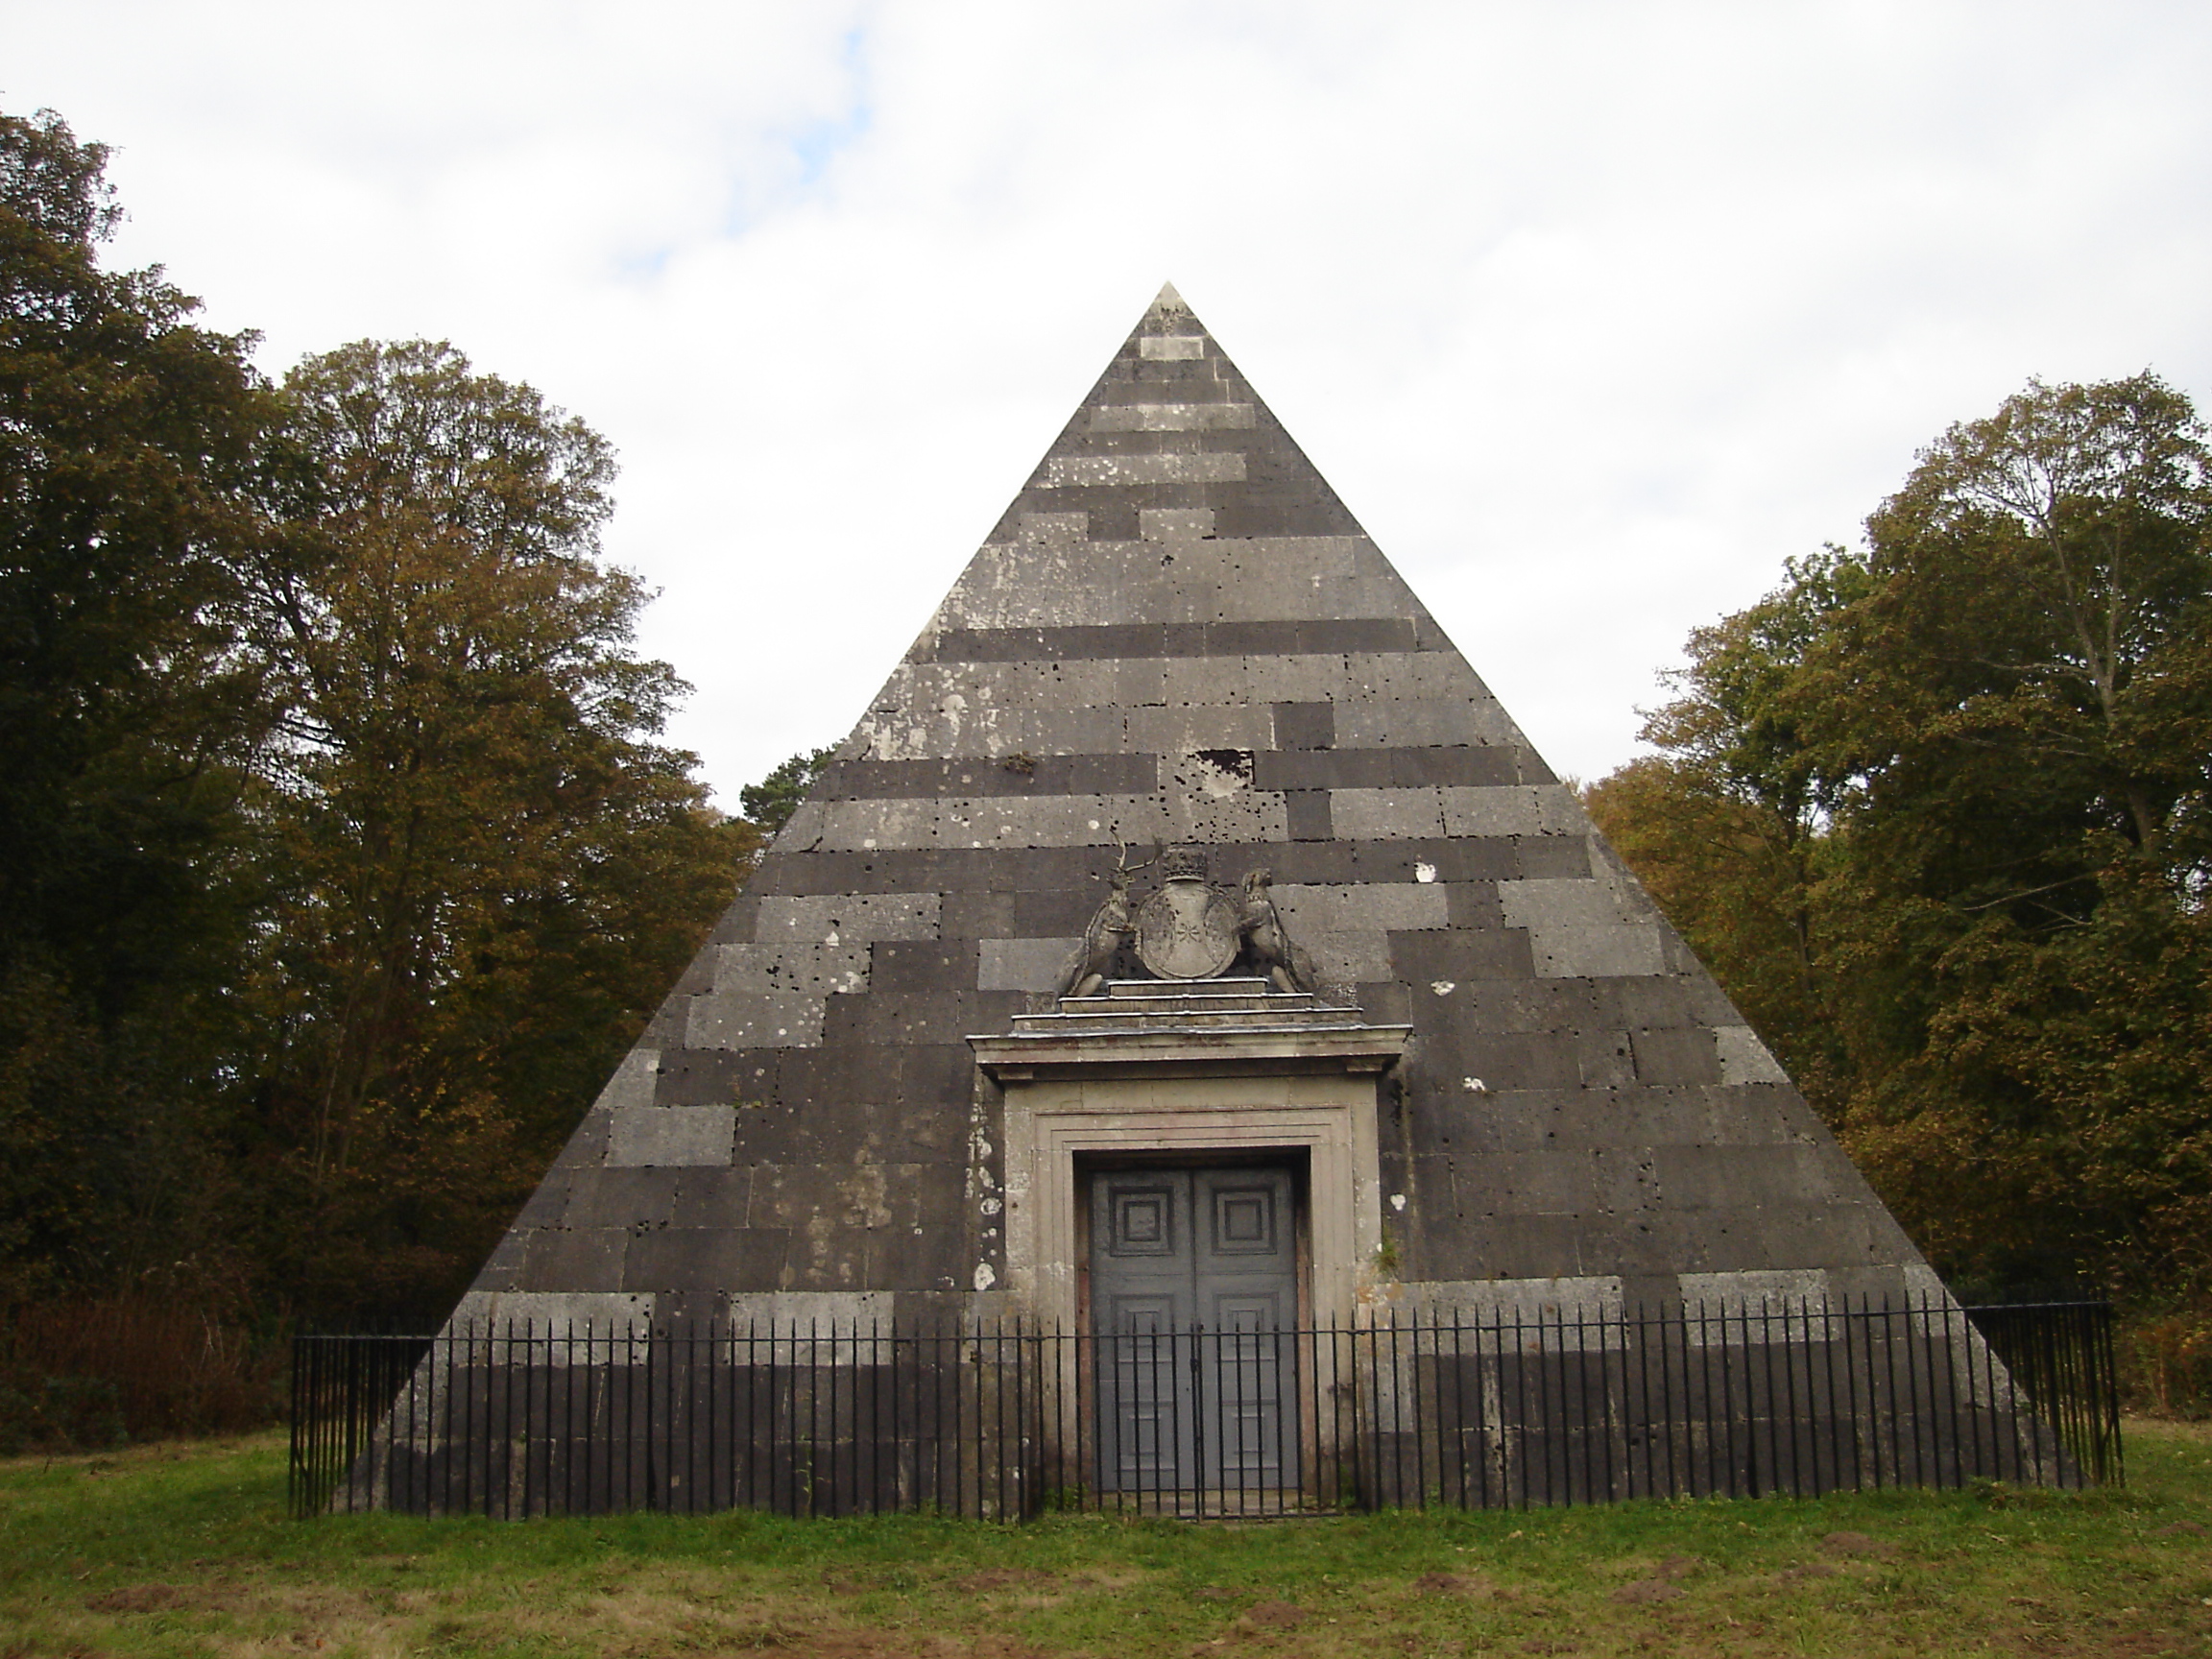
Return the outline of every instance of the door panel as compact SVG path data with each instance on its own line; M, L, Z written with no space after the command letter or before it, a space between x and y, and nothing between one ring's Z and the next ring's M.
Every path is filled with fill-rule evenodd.
M1102 1172L1093 1178L1092 1297L1097 1362L1099 1485L1108 1491L1280 1486L1286 1454L1295 1456L1295 1364L1296 1257L1291 1175L1279 1168L1231 1167Z

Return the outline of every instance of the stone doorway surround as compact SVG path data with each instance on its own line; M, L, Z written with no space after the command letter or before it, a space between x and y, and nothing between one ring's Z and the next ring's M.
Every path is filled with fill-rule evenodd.
M1310 994L1279 992L1256 977L1200 981L1111 981L1091 997L1059 998L1054 1012L1015 1016L1011 1033L970 1037L980 1073L1003 1092L1006 1288L1017 1308L1048 1326L1076 1330L1080 1231L1077 1160L1160 1152L1196 1159L1269 1151L1305 1152L1309 1173L1312 1319L1321 1324L1352 1322L1382 1239L1378 1150L1378 1090L1382 1073L1402 1055L1410 1026L1368 1024L1355 1009L1324 1007Z

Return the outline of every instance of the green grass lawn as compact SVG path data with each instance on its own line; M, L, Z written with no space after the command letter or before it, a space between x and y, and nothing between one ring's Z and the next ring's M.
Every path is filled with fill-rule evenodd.
M287 1520L281 1438L158 1445L106 1455L0 1461L0 1656L193 1654L814 1655L1089 1655L1618 1654L2212 1654L2212 1428L2137 1422L2128 1426L2129 1488L2073 1495L2008 1489L1491 1513L1413 1513L1222 1526L1062 1516L1017 1527L918 1518L790 1522L743 1514L493 1523L373 1515Z

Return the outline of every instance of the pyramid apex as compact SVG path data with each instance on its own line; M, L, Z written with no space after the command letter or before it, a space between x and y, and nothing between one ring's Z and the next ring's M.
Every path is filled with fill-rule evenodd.
M1165 282L1150 308L1151 312L1157 313L1173 311L1188 312L1190 308L1171 282Z

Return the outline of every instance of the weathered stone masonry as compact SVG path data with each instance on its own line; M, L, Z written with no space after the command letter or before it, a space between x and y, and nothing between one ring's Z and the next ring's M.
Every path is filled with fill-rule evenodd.
M1426 1308L1581 1307L1936 1288L1917 1254L1754 1035L1655 910L1525 737L1192 314L1164 290L955 585L608 1087L471 1290L461 1315L668 1319L755 1313L832 1319L1007 1310L1005 1100L967 1041L1046 1010L1123 844L1204 844L1222 881L1266 866L1283 917L1326 981L1324 999L1412 1031L1381 1094L1374 1172L1390 1264L1360 1263L1360 1297Z

